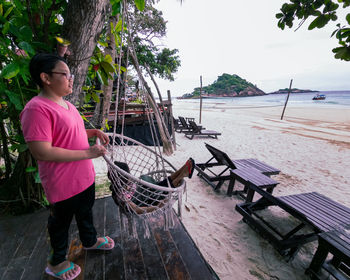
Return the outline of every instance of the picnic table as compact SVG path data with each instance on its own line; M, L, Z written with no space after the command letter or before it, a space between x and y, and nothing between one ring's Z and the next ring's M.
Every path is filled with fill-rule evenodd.
M267 176L262 173L257 169L253 167L243 167L245 168L234 169L230 169L230 176L231 178L227 192L227 195L230 196L233 194L237 194L246 199L246 202L252 202L254 196L255 190L250 186L254 186L262 189L266 189L267 192L271 194L278 183L278 182ZM244 185L244 190L239 190L233 191L236 180Z
M344 228L322 233L318 235L318 247L316 252L309 267L306 271L309 274L315 279L321 279L320 276L321 268L325 269L328 272L337 279L350 279L350 225ZM329 254L333 255L332 260L326 260Z

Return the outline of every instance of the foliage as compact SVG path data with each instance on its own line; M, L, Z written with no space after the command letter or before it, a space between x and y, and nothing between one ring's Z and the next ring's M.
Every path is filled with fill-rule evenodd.
M2 186L0 190L1 197L10 199L20 197L25 207L31 207L29 202L33 201L42 205L46 204L40 185L36 161L31 157L23 137L19 120L19 114L27 102L38 93L36 86L31 82L28 67L30 57L39 51L52 52L56 44L55 36L60 35L61 21L60 15L66 6L66 0L48 1L32 0L29 7L24 1L1 1L0 6L0 72L0 101L1 105L0 114L0 125L5 129L1 129L2 152L1 156L5 159L6 175L2 182Z
M132 8L129 12L130 16L130 32L140 65L144 67L148 67L151 73L157 75L162 78L172 81L174 80L173 74L176 73L181 64L177 49L172 50L167 48L162 49L155 45L155 41L160 39L166 35L166 21L164 20L162 12L156 9L149 4L147 4L142 14Z
M317 28L322 28L331 21L336 21L338 18L337 11L341 3L343 8L350 7L350 0L337 0L337 2L330 0L291 0L290 2L282 5L281 12L275 15L278 20L278 27L283 30L286 26L292 29L294 20L297 18L301 20L298 28L309 18L313 19L307 28L310 30ZM336 25L337 29L333 32L331 36L335 35L340 46L335 48L331 51L335 54L335 58L347 61L350 61L350 12L346 16L347 26L343 26L339 23Z
M48 52L54 52L57 45L56 37L62 37L62 26L67 5L67 0L54 0L8 1L0 0L0 111L1 157L5 159L5 173L0 180L0 194L1 200L22 201L22 209L31 208L35 205L48 205L42 190L36 161L31 157L24 139L19 119L19 114L27 102L39 92L36 86L30 79L28 68L30 58L36 53L41 51ZM86 87L87 91L93 99L97 90L92 83L97 78L103 85L108 78L112 78L117 70L113 59L102 54L103 45L105 38L101 35L100 47L96 49L91 61ZM112 12L116 15L120 10L121 0L111 0ZM113 35L120 41L119 33L122 27L120 22L113 29ZM142 10L145 4L145 0L134 0L137 7Z
M242 91L246 89L247 87L251 87L255 88L255 86L251 83L241 78L237 75L234 74L232 75L225 73L218 77L218 78L214 83L208 86L202 88L203 93L212 94L217 95L225 93L230 93L234 92L238 94ZM193 93L191 94L194 96L198 96L200 93L200 88L195 88Z
M135 49L140 65L145 67L149 67L152 74L156 74L162 78L167 79L171 81L174 81L173 73L177 72L178 69L181 63L177 54L179 50L175 49L171 50L167 48L161 50L154 46L147 45L142 43L142 41L138 38L134 39Z

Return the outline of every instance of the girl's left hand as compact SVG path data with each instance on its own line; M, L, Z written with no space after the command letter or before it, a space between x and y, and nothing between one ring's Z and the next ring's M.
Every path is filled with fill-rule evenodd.
M108 135L104 133L104 132L100 130L96 130L96 136L100 139L101 145L106 146L108 143L109 145L109 139Z

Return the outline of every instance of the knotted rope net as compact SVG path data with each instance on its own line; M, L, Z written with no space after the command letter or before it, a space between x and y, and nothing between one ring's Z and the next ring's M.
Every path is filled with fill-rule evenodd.
M151 217L156 217L160 215L164 217L164 227L167 228L174 226L173 215L173 206L176 201L178 202L178 215L181 217L182 194L185 190L186 184L183 178L176 187L173 186L169 177L176 169L170 162L163 158L160 148L160 143L155 126L155 120L157 116L157 123L161 115L157 107L154 105L154 98L150 92L144 97L145 109L145 113L148 119L148 123L154 146L149 147L131 138L124 135L125 117L126 114L125 101L122 109L121 118L121 122L118 121L118 104L121 78L120 71L118 71L116 97L113 132L109 134L110 142L107 148L108 153L104 156L108 169L108 177L111 182L112 197L121 211L122 215L126 215L132 227L130 234L134 236L137 234L135 221L135 217L141 218L145 229L145 236L149 237L149 229L148 222ZM127 58L130 52L135 59L135 66L142 90L146 94L145 85L145 80L139 68L135 51L132 45L132 39L128 38L127 51ZM125 21L127 8L126 9L127 2L123 0L122 27ZM121 134L116 134L116 127L121 123ZM121 70L121 54L119 54L118 65ZM121 38L124 39L122 28ZM151 109L149 102L153 102ZM126 19L128 28L130 27ZM162 124L158 123L158 127Z
M174 187L168 177L175 171L174 166L153 149L143 144L124 135L111 133L109 135L112 141L107 147L108 153L104 156L108 169L108 177L111 182L112 197L122 213L127 216L135 229L135 222L133 219L135 215L142 219L145 229L146 236L149 236L149 229L147 220L152 217L163 216L165 222L164 227L167 228L174 226L173 216L171 212L175 202L178 202L178 213L181 217L182 194L186 186L185 180L182 180L179 186ZM136 234L136 228L131 234Z

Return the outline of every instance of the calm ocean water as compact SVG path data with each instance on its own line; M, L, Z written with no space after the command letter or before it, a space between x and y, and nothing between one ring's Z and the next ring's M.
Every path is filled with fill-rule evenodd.
M332 107L345 106L350 108L350 91L323 91L318 93L326 95L326 100L311 100L317 93L313 92L305 93L291 93L288 101L288 105L297 106L323 106ZM257 107L264 106L283 106L286 100L287 94L269 94L271 95L259 96L245 97L223 98L213 98L203 99L203 107L211 107L213 104L232 107L237 106ZM199 99L195 100L177 100L176 103L191 102L195 103L199 103Z

